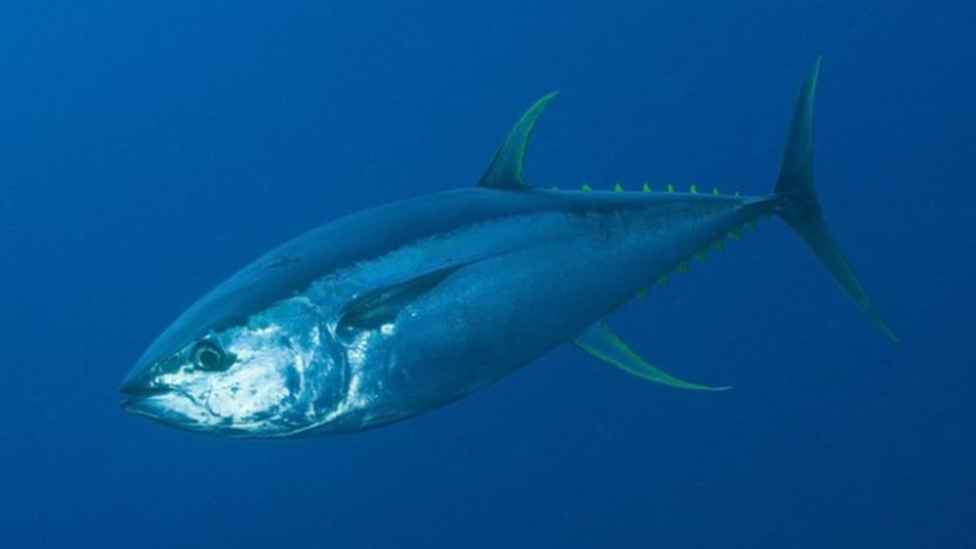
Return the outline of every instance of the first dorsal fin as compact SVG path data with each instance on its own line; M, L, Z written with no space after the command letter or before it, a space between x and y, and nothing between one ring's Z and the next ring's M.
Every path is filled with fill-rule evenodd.
M527 146L533 129L539 116L550 101L558 94L554 91L549 93L538 100L524 113L509 132L494 158L479 182L480 187L511 190L517 190L527 188L522 178L522 170Z

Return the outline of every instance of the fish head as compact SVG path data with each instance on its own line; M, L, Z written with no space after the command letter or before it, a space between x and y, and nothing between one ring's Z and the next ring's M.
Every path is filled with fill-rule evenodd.
M150 347L124 381L120 391L127 396L121 404L125 410L178 428L222 436L255 437L290 436L315 427L339 399L345 383L341 356L334 351L329 332L318 319L314 306L298 298L291 298L234 322L215 322L212 303L199 304L189 310Z

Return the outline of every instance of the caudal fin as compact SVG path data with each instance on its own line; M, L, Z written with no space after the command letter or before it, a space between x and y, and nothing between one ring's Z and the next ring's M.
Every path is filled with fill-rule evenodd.
M858 279L823 219L813 183L813 120L815 97L822 59L818 57L808 77L797 102L778 180L773 193L779 198L778 213L801 237L838 283L878 328L894 341L898 341L897 337L880 316L863 286Z

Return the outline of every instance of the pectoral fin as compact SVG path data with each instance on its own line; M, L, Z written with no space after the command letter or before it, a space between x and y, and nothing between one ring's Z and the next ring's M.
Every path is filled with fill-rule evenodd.
M384 324L393 322L403 308L424 294L430 291L465 264L458 264L441 268L415 277L390 286L377 289L359 296L345 307L338 326L344 329L367 330L377 329Z
M716 391L729 389L731 387L715 387L691 383L678 379L646 362L615 334L601 321L589 327L578 336L574 343L581 349L595 357L611 364L635 376L651 381L683 389Z

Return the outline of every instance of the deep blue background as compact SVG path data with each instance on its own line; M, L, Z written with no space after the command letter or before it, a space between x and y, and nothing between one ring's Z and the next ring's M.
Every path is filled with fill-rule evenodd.
M976 536L975 271L976 3L961 0L689 2L685 1L227 2L19 1L0 5L0 536L4 547L972 547ZM903 343L892 345L858 314L786 227L776 221L617 315L613 325L650 360L690 380L736 386L730 393L697 394L648 385L566 347L462 403L406 423L354 436L271 442L222 440L163 428L121 412L115 388L140 353L175 316L209 288L270 247L334 217L386 201L475 183L510 124L531 101L550 89L562 90L537 129L525 175L538 185L673 183L762 193L772 186L796 92L815 55L825 54L818 122L817 180L828 220Z

